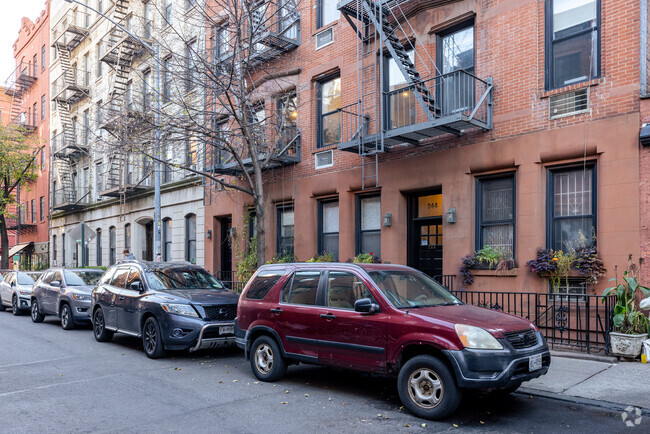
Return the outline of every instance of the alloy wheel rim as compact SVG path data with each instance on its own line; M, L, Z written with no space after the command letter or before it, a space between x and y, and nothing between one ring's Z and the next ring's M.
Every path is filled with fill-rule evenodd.
M148 353L154 353L157 342L156 331L153 322L148 322L145 331L145 348Z
M255 363L258 370L260 372L263 374L268 374L272 370L273 366L273 352L271 348L268 344L265 343L257 347L255 354Z
M17 301L15 294L12 298L12 310L13 314L16 314L18 310Z
M100 336L102 334L103 330L103 314L101 310L97 310L94 317L94 328L95 334L96 336Z
M32 319L36 320L38 315L38 305L36 301L33 302L31 312Z
M61 317L62 326L67 327L69 320L69 310L65 305L62 310Z
M420 368L415 371L409 376L408 383L408 387L409 395L413 403L424 409L432 409L439 405L443 398L444 394L444 388L441 380L436 372L428 368Z

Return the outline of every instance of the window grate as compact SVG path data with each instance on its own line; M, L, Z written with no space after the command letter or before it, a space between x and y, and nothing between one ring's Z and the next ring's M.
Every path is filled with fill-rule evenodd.
M555 119L588 111L589 101L589 95L588 88L560 94L549 97L550 105L550 119Z

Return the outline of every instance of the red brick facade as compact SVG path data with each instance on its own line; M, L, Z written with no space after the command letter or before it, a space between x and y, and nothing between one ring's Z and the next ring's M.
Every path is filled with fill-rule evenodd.
M462 257L475 251L476 222L476 180L479 176L504 172L515 172L515 267L505 278L492 271L477 271L473 290L546 291L547 283L526 269L525 262L534 258L538 247L546 247L547 178L551 168L564 165L596 164L596 209L598 250L609 272L599 285L587 288L588 293L601 293L616 266L625 267L629 255L639 258L639 211L643 217L645 184L640 184L639 159L640 6L637 0L601 2L600 77L548 92L545 86L545 2L498 0L490 1L425 2L408 20L435 60L437 34L464 21L474 23L475 75L482 79L493 78L493 130L466 130L459 138L446 133L417 146L397 146L379 156L379 187L375 190L381 194L381 215L391 212L392 224L381 228L382 261L409 265L412 254L407 240L411 218L408 209L409 199L419 191L442 191L443 212L456 209L456 223L442 222L444 236L442 275L457 275ZM343 17L333 23L334 43L315 51L316 1L300 3L302 36L301 45L278 60L278 70L299 68L300 72L291 77L298 95L298 123L302 133L302 162L269 172L266 179L267 224L267 259L276 253L276 204L293 201L295 212L295 254L299 260L306 260L317 254L318 199L339 198L339 259L344 261L356 255L357 196L361 194L361 156L334 149L334 166L316 170L314 154L318 151L316 143L317 81L321 76L338 70L342 83L342 106L357 100L356 35ZM243 237L244 214L251 201L249 197L229 191L213 192L206 213L206 227L216 235L206 242L206 264L213 272L221 269L220 217L232 216L233 225L240 228L235 237ZM550 120L549 97L584 88L590 89L587 112ZM454 287L464 286L457 277Z

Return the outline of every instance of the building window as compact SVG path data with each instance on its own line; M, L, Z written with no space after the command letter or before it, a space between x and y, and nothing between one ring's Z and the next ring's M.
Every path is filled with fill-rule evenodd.
M100 227L96 231L96 265L101 267L102 263L102 231Z
M215 50L216 60L227 54L230 50L229 29L228 25L222 25L215 30Z
M330 253L336 261L338 260L339 248L339 203L337 199L336 201L318 201L319 211L318 238L318 248L319 254Z
M151 70L147 68L143 73L142 95L143 101L143 112L147 112L149 108L150 104L151 74Z
M165 7L165 20L167 25L171 25L173 8L173 0L166 0Z
M586 280L581 278L571 278L567 279L560 279L557 287L553 287L549 281L549 291L555 295L556 300L560 300L572 302L584 302L586 293Z
M58 236L54 235L52 237L52 262L56 267L57 255L57 237Z
M341 106L341 81L340 76L318 83L318 122L317 129L319 133L317 146L318 148L340 143L340 114L339 110Z
M193 7L197 5L197 0L186 0L186 11L188 11L193 8Z
M380 240L381 228L381 205L380 196L357 196L356 249L357 254L363 253L370 254L376 257L381 257L381 244Z
M256 215L256 212L253 208L253 210L249 210L248 221L249 226L248 227L249 244L252 244L254 239L257 237Z
M84 120L83 139L83 143L88 144L88 143L90 136L89 131L90 133L90 113L89 109L88 109L84 111Z
M112 265L116 263L116 229L113 225L109 229L109 265Z
M515 199L515 174L511 174L477 178L476 183L476 250L489 246L501 253L504 258L514 259Z
M83 58L83 60L84 70L82 71L84 76L84 81L83 79L84 86L89 86L90 84L90 68L89 57L89 53L86 53Z
M186 166L193 168L196 168L197 164L197 155L198 141L196 137L192 137L186 141ZM194 176L194 173L189 173L188 176Z
M187 92L191 91L195 86L197 79L196 75L197 75L196 49L196 39L195 39L186 44L185 66L186 82L185 84Z
M43 145L43 147L41 147L40 156L40 162L41 170L45 170L46 160L46 149ZM54 135L56 135L56 131L55 130Z
M38 55L36 54L34 54L33 59L33 73L34 77L37 77L38 75L38 70L37 66L38 60Z
M339 19L340 13L337 7L337 0L318 0L317 28L320 28L326 25Z
M97 0L97 8L98 12L102 13L103 11L103 0Z
M97 53L97 78L101 77L103 73L103 65L101 59L100 61L102 54L102 45L98 44L96 49Z
M281 255L294 255L294 209L292 204L290 205L282 205L277 207L277 253Z
M66 237L64 232L62 235L62 266L65 266L66 264L66 260L65 243L65 239Z
M46 100L45 95L42 95L41 100L41 120L45 120L46 114Z
M128 249L131 254L131 226L128 222L124 227L124 249Z
M196 265L196 215L190 214L185 217L185 229L186 235L185 256L185 260L190 262Z
M297 98L294 90L279 97L277 103L281 125L279 141L281 148L288 144L293 140L296 139L298 131L296 122L298 117L297 106Z
M546 4L546 43L547 47L546 68L546 89L555 89L599 77L600 71L600 0L548 0Z
M144 4L144 21L145 19L144 28L144 35L145 39L147 39L151 38L152 32L151 6L152 3L153 2L149 1Z
M169 217L162 220L162 232L163 254L162 261L172 261L172 221Z
M397 63L393 58L386 58L386 70L388 73L388 79L386 80L388 105L388 129L396 128L406 126L415 123L416 109L416 99L412 89L408 84ZM415 59L414 50L408 51L408 57L413 64L415 64Z
M45 209L44 196L41 196L39 199L39 206L40 216L40 220L42 223L45 219Z
M30 203L31 203L31 222L34 223L36 222L36 212L35 199L32 199Z
M547 246L556 250L573 249L586 245L591 245L596 232L596 168L594 164L582 167L563 168L549 171L547 179Z
M46 55L46 47L47 46L43 45L41 51L41 69L43 70L45 69L46 61L45 57Z
M33 106L33 124L31 125L35 126L38 124L38 120L37 107L38 109L37 103L34 103Z
M474 105L475 94L474 89L475 84L472 75L475 71L474 48L474 25L470 24L459 28L455 27L439 34L437 40L437 64L441 66L441 71L445 76L444 80L436 84L436 109L441 111L442 116L473 109Z
M171 57L168 57L163 60L163 96L162 94L163 103L168 103L171 99L171 88L172 84L171 69L170 71L171 65Z

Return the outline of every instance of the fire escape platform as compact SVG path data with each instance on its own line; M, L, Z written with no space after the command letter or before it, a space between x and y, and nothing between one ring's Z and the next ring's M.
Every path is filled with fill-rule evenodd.
M130 65L132 60L126 60L120 56L120 48L124 43L126 47L126 54L132 58L140 55L147 51L145 47L137 40L126 34L116 41L111 41L110 45L107 44L107 47L104 54L100 58L101 61L111 66L126 65ZM150 41L145 40L146 42Z
M84 202L76 201L77 202L71 201L69 201L65 200L67 201L61 203L57 203L54 205L52 207L54 211L70 211L82 209L86 207L88 205Z
M79 102L84 99L90 96L90 91L89 87L83 86L76 84L65 84L59 89L53 88L59 91L53 96L52 100L59 102L70 104L74 104Z
M255 39L254 44L262 44L267 48L251 53L250 58L250 64L255 65L276 59L280 55L297 48L301 45L300 28L301 22L299 13L295 20L290 23L281 31L266 30L259 33L258 37ZM270 27L279 28L277 22Z
M128 196L132 195L152 189L154 187L141 184L129 184L122 186L116 186L108 188L104 190L99 191L99 196L119 198L123 195Z

